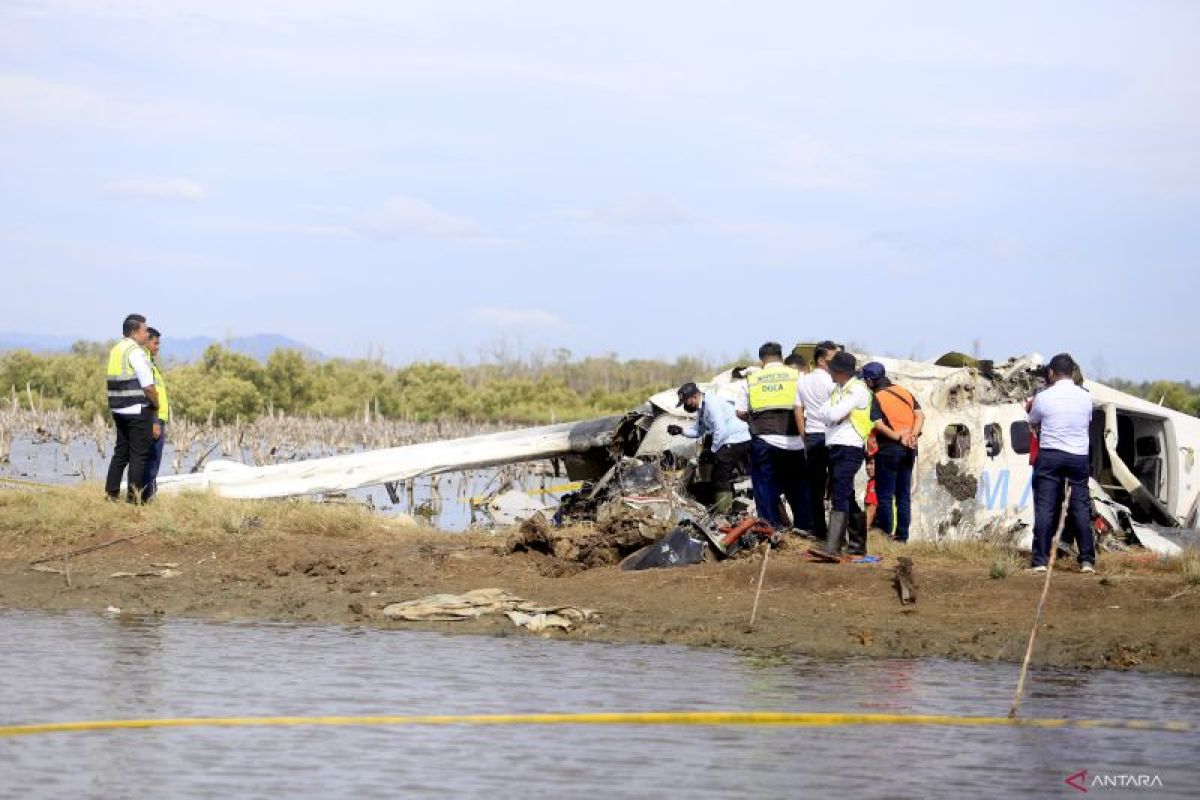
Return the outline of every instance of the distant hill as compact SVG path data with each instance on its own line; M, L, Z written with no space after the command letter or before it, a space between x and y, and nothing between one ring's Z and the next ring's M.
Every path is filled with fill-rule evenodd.
M270 353L278 349L298 350L313 360L324 360L326 356L317 350L297 340L278 334L256 334L225 340L220 340L209 337L172 338L165 337L163 343L163 354L171 359L187 362L200 358L207 347L213 344L219 343L236 352L245 354L260 360L265 360Z
M0 351L23 349L38 353L58 352L68 350L73 343L81 337L71 337L30 334L8 331L0 331Z
M263 361L275 349L289 349L296 350L315 360L325 360L324 354L300 341L278 334L256 334L223 340L205 336L178 338L168 336L164 338L163 355L170 361L189 362L198 359L207 347L219 342L232 350ZM26 349L36 353L67 352L73 343L86 337L69 337L6 331L0 331L0 352L17 349Z

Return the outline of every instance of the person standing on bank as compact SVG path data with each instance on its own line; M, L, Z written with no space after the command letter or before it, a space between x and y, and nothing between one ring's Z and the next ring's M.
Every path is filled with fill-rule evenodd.
M748 375L745 388L736 405L737 416L748 423L751 435L750 462L756 508L759 518L777 530L784 530L786 526L780 513L779 499L781 494L786 498L791 509L794 528L811 533L812 525L804 448L804 414L796 409L799 372L783 363L782 346L777 342L767 342L758 349L762 368Z
M733 496L733 481L736 473L745 473L749 456L751 435L747 424L735 415L733 404L714 394L710 398L693 382L687 382L678 389L678 405L697 415L696 423L690 426L668 425L667 434L699 439L711 433L710 449L714 457L712 480L715 490L713 511L718 514L727 514L732 510Z
M153 428L158 400L153 374L144 346L148 337L145 316L130 314L123 323L123 337L110 351L107 368L107 397L116 430L116 441L106 480L105 492L111 500L119 500L121 480L127 469L128 502L143 502L145 468L153 442Z
M799 378L796 406L802 408L805 416L805 448L810 498L810 514L813 534L819 540L825 540L827 529L825 503L829 483L828 454L825 437L825 425L817 413L827 402L835 387L829 372L829 361L840 349L831 341L825 340L815 347L812 369Z
M1045 573L1064 498L1064 480L1069 486L1070 492L1067 517L1064 526L1064 539L1069 531L1075 537L1081 572L1094 574L1096 557L1091 517L1089 437L1093 406L1090 394L1073 380L1077 365L1069 354L1063 353L1052 358L1047 369L1047 388L1036 395L1028 415L1029 424L1037 428L1039 450L1033 477L1035 508L1034 536L1031 571Z
M860 512L854 494L855 477L863 464L865 456L865 444L873 426L870 418L871 394L866 385L854 375L857 364L854 356L845 352L837 352L828 363L835 387L826 404L814 415L826 425L825 437L829 456L831 507L825 551L826 555L837 557L848 530L850 511ZM852 555L866 555L866 530L854 526L847 548Z
M874 456L878 507L874 524L888 536L898 542L908 542L911 520L911 488L917 453L917 440L921 434L924 423L924 414L917 399L906 389L891 382L883 365L877 362L870 362L862 368L862 377L873 394L871 417L879 449Z
M170 414L168 391L159 364L159 354L161 343L161 333L153 327L149 327L146 347L158 396L158 405L152 429L153 444L146 464L143 482L144 486L143 499L148 500L157 492L156 479L161 465Z

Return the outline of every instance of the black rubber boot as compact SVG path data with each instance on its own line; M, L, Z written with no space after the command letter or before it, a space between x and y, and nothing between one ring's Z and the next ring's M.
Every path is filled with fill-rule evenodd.
M843 540L846 534L848 518L846 512L832 511L829 518L825 549L826 554L835 557L839 556Z
M867 554L867 538L868 534L865 514L861 512L849 514L847 525L847 548L849 553L854 556L863 556Z

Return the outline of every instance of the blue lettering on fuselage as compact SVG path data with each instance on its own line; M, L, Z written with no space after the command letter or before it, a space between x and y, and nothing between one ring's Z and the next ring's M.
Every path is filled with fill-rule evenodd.
M987 470L983 470L978 481L977 499L978 503L989 511L1005 511L1008 507L1011 470L1006 468L993 473ZM1025 509L1030 499L1032 480L1025 484L1016 510Z

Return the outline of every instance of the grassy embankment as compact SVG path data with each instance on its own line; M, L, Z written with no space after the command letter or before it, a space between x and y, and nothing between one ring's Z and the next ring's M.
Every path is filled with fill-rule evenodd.
M306 500L229 500L206 494L163 495L140 508L107 501L99 484L87 483L78 485L43 489L0 490L0 552L5 558L38 557L107 539L154 534L165 542L182 545L239 543L251 547L291 536L301 535L356 539L379 537L436 536L436 532L404 525L357 504L316 503Z
M106 501L98 484L90 484L29 490L0 490L0 556L10 559L36 558L111 539L151 534L169 544L236 544L249 549L295 536L329 537L337 539L427 541L432 543L451 540L456 544L499 544L501 540L490 534L447 533L403 523L356 504L317 503L304 499L278 500L229 500L206 494L163 495L141 508ZM871 551L890 561L903 554L918 561L980 572L1000 581L1020 571L1026 559L1012 548L986 540L897 544L872 536ZM1102 554L1099 567L1102 577L1137 573L1178 574L1186 586L1200 586L1200 553L1189 551L1179 558L1160 558L1144 552Z

